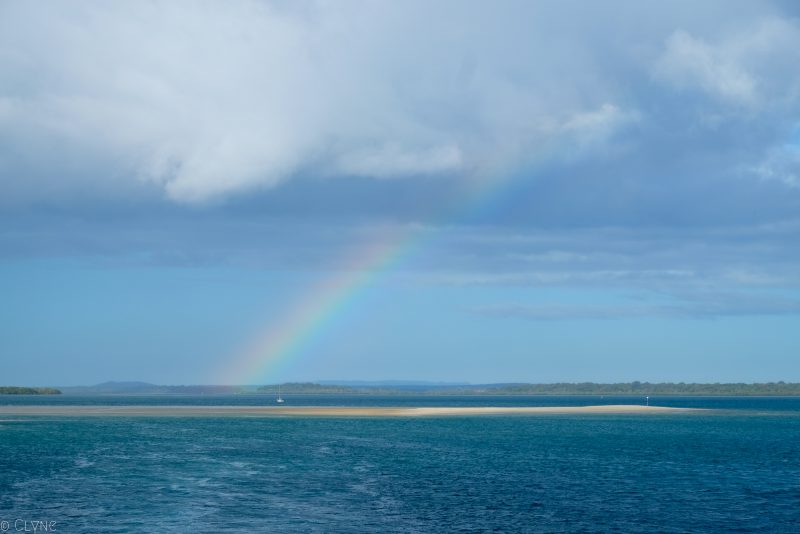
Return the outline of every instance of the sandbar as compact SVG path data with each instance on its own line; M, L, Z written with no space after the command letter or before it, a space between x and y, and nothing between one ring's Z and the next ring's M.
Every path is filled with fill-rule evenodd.
M108 417L296 417L305 416L320 417L436 417L449 416L587 414L673 414L705 411L700 409L634 405L609 405L554 407L355 407L333 406L145 406L56 405L0 405L0 416L46 416L69 417L97 416Z

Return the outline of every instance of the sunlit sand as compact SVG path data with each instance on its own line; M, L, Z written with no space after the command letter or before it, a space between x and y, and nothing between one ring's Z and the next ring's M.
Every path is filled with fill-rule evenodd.
M269 417L282 416L391 417L460 416L493 415L538 415L561 414L664 414L683 413L701 411L696 409L633 405L612 405L557 407L416 407L412 408L390 407L281 406L77 406L15 406L0 406L0 416L107 416L186 417Z

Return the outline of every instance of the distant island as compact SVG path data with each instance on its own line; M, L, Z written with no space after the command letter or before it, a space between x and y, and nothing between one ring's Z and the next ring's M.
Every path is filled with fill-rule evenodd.
M474 387L458 388L460 392L495 394L558 395L616 395L709 396L800 396L800 383L777 382L757 383L654 383L633 381L621 383L601 383L585 382L581 383L515 384L490 385L485 387Z
M314 383L310 382L304 383L290 383L280 384L281 392L292 394L360 394L365 393L364 388L359 388L342 385ZM271 385L267 386L261 386L256 389L257 393L264 393L273 394L277 391L278 385Z
M62 393L59 389L46 387L28 387L6 386L0 386L0 395L57 395Z
M276 394L280 385L281 394L372 395L556 395L641 396L800 396L800 383L782 382L748 383L654 383L634 381L615 383L512 383L490 384L449 384L410 382L374 383L362 382L355 385L333 383L297 382L268 385L157 385L144 382L107 382L91 386L77 386L61 387L60 391L53 388L0 388L0 392L22 394L50 394L55 393L93 395L103 394L122 395L191 395Z
M396 395L410 394L423 395L564 395L675 396L800 396L800 383L775 382L771 383L654 383L633 381L624 383L545 383L541 384L523 383L475 385L436 385L416 384L387 386L383 385L372 386L368 385L351 386L310 383L289 383L281 384L281 392L287 394L341 394ZM258 387L257 393L276 393L277 385Z

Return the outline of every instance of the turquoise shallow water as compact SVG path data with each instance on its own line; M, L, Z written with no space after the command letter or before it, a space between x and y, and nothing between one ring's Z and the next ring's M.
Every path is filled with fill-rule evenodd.
M12 532L15 519L55 521L59 532L217 532L221 531L284 532L462 532L800 532L800 414L794 399L772 400L771 410L753 406L753 399L728 399L725 413L711 415L476 417L407 419L289 418L57 418L7 419L0 423L0 520L8 521Z

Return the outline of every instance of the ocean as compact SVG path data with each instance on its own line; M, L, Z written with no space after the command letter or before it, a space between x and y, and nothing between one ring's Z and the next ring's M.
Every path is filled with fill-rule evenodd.
M423 532L800 532L800 398L679 397L650 399L656 405L713 408L710 413L657 415L562 415L399 418L300 418L3 417L0 423L0 530L38 532L51 527L57 532ZM474 406L497 405L536 406L638 403L645 399L584 397L360 397L284 395L289 405ZM274 400L263 396L137 396L66 397L1 397L0 404L263 404Z

